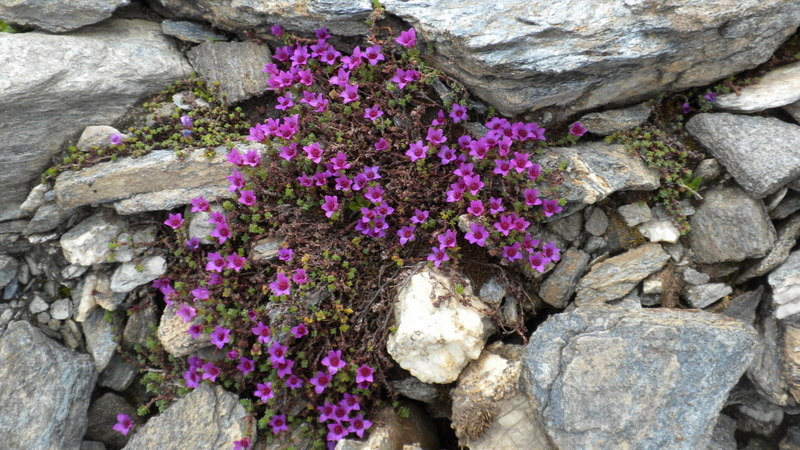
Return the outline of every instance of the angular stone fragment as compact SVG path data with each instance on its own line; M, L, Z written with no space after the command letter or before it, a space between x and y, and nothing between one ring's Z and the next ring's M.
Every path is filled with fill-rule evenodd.
M19 265L18 261L14 258L8 255L0 254L0 288L4 287L16 277Z
M138 428L138 416L135 409L130 405L121 397L113 393L106 393L92 403L88 412L88 416L89 424L87 428L86 437L90 439L104 443L115 448L121 448L126 444L134 432L124 435L113 429L117 421L117 414L126 414L134 421L134 428Z
M768 275L768 282L772 289L772 300L775 307L774 314L776 318L781 319L791 316L800 312L800 249L791 253L785 261Z
M688 287L685 291L684 296L692 307L697 308L705 308L723 297L732 293L733 289L729 286L723 283L711 283L701 285Z
M492 328L490 320L481 310L487 307L473 293L469 282L465 280L460 283L465 286L463 294L457 294L455 287L456 281L445 276L437 269L425 267L412 274L405 285L398 292L395 307L396 331L390 335L387 344L387 351L397 363L423 382L445 384L455 381L463 368L472 360L478 357Z
M722 312L731 317L741 320L746 323L754 323L756 316L756 311L760 303L764 293L764 286L759 286L756 290L740 294L731 299L728 305Z
M557 308L562 308L566 307L570 298L575 291L578 282L583 275L590 259L590 255L580 250L574 248L570 248L561 255L561 260L552 273L541 285L538 294L547 303Z
M791 250L795 245L800 235L800 214L795 214L780 226L777 233L777 239L772 249L768 255L754 265L748 268L745 272L738 276L735 282L737 284L742 283L752 278L764 275L768 273L787 259Z
M783 322L784 328L782 351L783 371L782 375L784 376L790 394L796 403L800 403L800 352L796 349L800 348L800 324L795 320Z
M800 154L795 150L800 144L800 126L784 122L776 118L736 115L724 113L704 113L695 116L687 122L686 129L716 158L721 162L741 186L751 195L756 198L762 198L774 192L800 176Z
M756 349L755 333L749 325L712 313L654 309L624 310L603 305L592 305L552 316L533 333L523 356L523 389L553 445L558 448L706 448L728 393L748 366Z
M760 78L755 84L742 87L738 92L718 96L714 104L715 109L733 112L745 113L758 112L767 109L785 106L800 100L800 63L793 63L771 70Z
M105 314L103 310L95 309L82 324L83 333L86 339L86 344L87 350L93 357L96 369L99 374L106 368L118 346L119 336L121 329L114 323L109 322L105 320Z
M271 53L267 45L254 42L205 42L189 50L187 55L193 67L204 81L210 85L215 82L219 82L219 88L225 102L230 104L239 102L264 93L268 75L262 71L264 65L271 62Z
M720 414L713 432L711 440L706 450L737 450L737 445L734 433L736 430L736 420L724 414Z
M71 0L65 3L42 0L11 0L0 3L0 18L12 24L39 28L49 31L58 33L70 31L81 27L99 22L110 17L117 8L128 5L131 0Z
M113 127L105 125L95 125L86 127L75 145L78 150L85 152L90 151L93 146L102 147L108 146L110 142L110 137L117 133L121 135L120 131Z
M162 32L166 35L174 37L186 42L199 43L207 41L226 41L226 37L213 31L210 27L192 22L182 21L165 20L161 22Z
M726 188L722 187L707 191L704 200L690 220L691 230L689 237L694 256L694 261L703 264L712 264L724 262L737 262L749 258L765 256L773 247L776 237L776 233L761 201L754 199L737 187Z
M581 117L580 121L587 129L591 133L603 136L611 135L616 132L628 130L637 127L647 120L651 112L651 107L646 103L642 103L631 107L588 114Z
M10 324L4 334L0 336L0 374L0 404L3 408L0 418L0 434L3 440L2 446L6 448L31 448L54 449L78 448L87 426L86 414L97 375L90 357L65 348L47 337L27 322L18 321Z
M219 185L213 186L202 186L191 188L182 188L170 189L149 193L137 194L125 199L114 202L114 208L117 213L121 215L128 215L151 211L167 211L183 205L189 204L193 198L202 197L212 201L216 199L225 198L230 198L232 194L227 187Z
M78 264L86 266L113 261L122 262L131 259L122 250L109 247L126 227L125 221L108 211L99 211L81 222L61 236L60 243L65 258L72 264Z
M124 263L117 268L111 277L110 286L112 292L119 293L126 293L131 291L137 287L150 282L158 278L166 272L166 260L160 256L154 256L146 258L140 262L132 262Z
M579 306L594 303L600 303L622 298L647 276L661 269L670 258L660 245L651 243L643 245L597 264L578 283L577 294L575 302Z
M210 335L203 333L196 339L186 332L193 323L200 323L200 318L198 317L191 323L186 323L181 317L176 314L177 308L174 304L166 307L161 317L157 332L157 336L160 343L168 353L176 357L183 357L201 349L210 346Z
M670 220L663 220L653 219L638 226L638 231L651 242L661 242L676 243L680 237L680 232L676 225Z
M232 447L232 442L248 435L250 431L247 413L240 403L237 396L224 390L221 386L203 384L179 400L157 416L152 418L133 435L124 449L129 450L161 449L168 450L195 449L208 448L219 449Z
M789 393L787 379L784 375L782 342L784 329L783 325L772 316L765 316L760 319L755 328L759 335L758 340L759 346L754 359L746 373L748 378L760 396L777 405L785 406L790 404L791 400Z
M370 431L369 437L365 440L343 439L337 443L335 450L365 450L388 449L418 450L425 449L440 449L438 436L431 418L421 409L413 403L402 402L401 406L409 411L408 417L401 417L393 409L388 407L381 410L376 414L373 427Z
M622 216L628 226L632 227L651 220L653 217L651 210L647 204L641 202L620 206L618 209L619 214Z
M188 75L191 67L170 39L162 35L158 24L140 20L111 20L65 35L55 35L37 32L23 33L0 33L0 117L0 140L3 144L0 154L0 167L15 169L0 171L0 183L4 188L0 195L0 220L8 220L28 193L30 182L38 178L51 163L51 157L62 150L64 141L77 135L89 124L112 123L124 115L130 107L148 95L156 93L171 83ZM73 2L44 2L54 9L68 11ZM37 16L42 10L35 9Z

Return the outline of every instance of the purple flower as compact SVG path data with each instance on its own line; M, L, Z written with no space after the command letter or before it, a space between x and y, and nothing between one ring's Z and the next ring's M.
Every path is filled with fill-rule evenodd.
M467 121L467 108L457 103L453 103L449 116L452 118L454 123L458 123L461 121Z
M268 351L270 355L270 361L274 364L283 363L286 361L285 358L287 351L287 347L278 342L274 342L269 348Z
M542 204L542 200L538 196L538 190L528 188L524 190L523 195L525 200L525 204L529 206L539 205Z
M571 124L569 128L569 133L573 135L573 136L580 137L584 135L587 131L586 127L580 122L576 122L572 124Z
M194 251L199 250L201 244L201 240L197 237L193 237L185 241L185 244L188 250Z
M472 195L477 195L480 190L484 187L484 183L480 180L480 175L476 175L472 176L468 176L462 177L466 188Z
M287 424L285 415L274 415L268 424L272 427L273 434L278 435L280 432L288 430L288 426Z
M355 101L359 99L358 92L358 85L349 85L349 83L339 95L343 99L343 103L346 104Z
M378 204L382 202L382 195L384 194L384 190L378 185L374 186L367 188L364 194L365 198L375 204Z
M688 102L686 102L681 105L681 110L682 114L688 114L692 112L694 110Z
M488 231L481 225L477 223L470 223L470 231L465 234L465 239L469 241L470 243L475 244L481 247L485 247L485 241L489 235Z
M288 161L294 158L297 154L297 143L289 143L289 146L280 146L281 150L278 156Z
M332 375L336 374L340 369L346 366L346 362L341 359L341 350L337 350L331 351L322 360L322 364L328 368L328 372Z
M543 273L545 272L545 268L550 262L550 260L544 256L541 252L537 252L534 254L529 256L528 260L531 268Z
M286 110L295 105L293 101L290 93L286 93L286 94L277 98L278 104L274 107L279 110Z
M183 318L185 323L190 322L196 315L196 309L187 305L182 304L176 313L179 317Z
M456 234L454 230L448 229L444 233L437 236L439 243L440 248L451 248L456 246Z
M450 260L450 259L447 253L444 249L437 247L432 247L432 252L427 256L427 260L432 261L435 267L440 267L441 263Z
M276 24L271 27L271 32L274 36L279 37L283 36L284 32L283 28L280 24Z
M280 378L284 378L287 376L292 374L292 368L295 362L289 359L284 359L283 361L279 361L275 363L275 367L277 374Z
M307 46L298 46L294 51L290 58L293 67L298 66L303 66L307 63L310 56Z
M408 30L400 32L400 37L396 38L396 42L405 47L409 48L413 48L416 44L416 33L414 28L411 28Z
M330 160L331 166L331 171L341 171L350 168L350 164L347 161L347 157L345 153L340 151Z
M503 246L502 256L510 262L523 258L522 257L521 247L519 242L515 242L510 246Z
M383 151L388 149L389 145L388 141L384 138L380 138L374 145L375 149L378 151Z
M320 411L320 415L318 419L320 423L333 419L333 415L335 410L335 405L334 405L327 401L325 401L323 405L315 408Z
M511 169L512 168L510 160L501 159L497 159L494 161L495 167L492 173L503 176L506 176Z
M384 56L381 52L381 45L375 45L365 49L363 57L367 60L369 64L374 66L380 61L386 60Z
M242 439L237 441L233 441L234 446L233 450L246 450L250 448L251 446L251 441L248 437L243 437Z
M320 40L324 41L330 38L329 30L325 27L321 27L315 31L315 36Z
M303 386L303 382L298 376L294 375L291 375L286 379L285 384L286 386L293 390L299 388Z
M440 109L437 113L437 116L432 120L431 125L434 126L440 126L445 124L446 123L446 119L444 113L444 111Z
M384 114L383 112L377 104L376 104L371 107L365 108L364 118L369 119L374 122L376 120Z
M542 252L544 256L552 261L560 261L560 249L556 246L555 242L550 242L543 247Z
M187 330L187 333L191 335L193 339L197 339L203 331L202 325L198 324L193 324L195 325L191 325Z
M208 363L203 364L202 368L203 372L202 378L210 380L211 382L215 382L217 377L221 374L221 370L211 362L206 362Z
M561 212L563 208L558 204L558 200L553 199L543 200L542 205L543 211L546 217L549 217L553 215Z
M243 175L235 169L232 171L232 175L225 177L230 181L229 192L235 192L235 191L243 188L245 184L245 180Z
M230 360L234 360L240 357L238 350L233 349L235 350L230 350L230 351L226 353L226 357Z
M373 379L374 369L367 365L361 365L356 371L356 383L372 383Z
M214 330L211 334L211 343L220 349L229 341L230 330L216 325Z
M270 342L270 338L271 332L269 327L265 325L260 321L259 321L257 326L251 329L252 333L257 336L257 342L266 344Z
M184 128L188 129L192 129L193 127L193 118L188 115L184 115L180 117L180 119L181 123Z
M324 198L324 202L322 208L325 212L326 217L331 218L338 209L339 208L338 197L334 196L330 196L326 195Z
M364 418L362 414L360 414L350 419L350 426L348 429L349 432L353 432L360 438L362 438L365 431L371 427L372 422Z
M126 414L117 414L117 423L112 428L123 435L127 435L133 427L133 423L130 417Z
M210 217L208 221L208 223L219 224L226 224L227 220L223 213L219 213L221 212L212 211L209 215Z
M443 135L443 131L438 128L429 127L427 131L426 139L430 144L434 145L438 145L442 144L447 141L447 138Z
M442 145L437 155L441 160L441 164L444 165L448 164L456 159L456 155L455 151L446 145Z
M217 224L214 230L209 235L217 238L219 244L223 244L231 235L231 231L227 224Z
M309 381L310 384L314 386L315 392L318 394L322 394L330 382L331 380L331 376L320 371L318 371L315 377L311 378Z
M111 145L121 145L123 142L123 138L120 134L116 133L114 134L113 134L109 137L109 141Z
M184 224L184 220L179 212L178 214L169 214L167 220L163 223L168 226L174 229L178 229Z
M350 413L352 411L360 410L361 408L360 401L360 397L347 393L343 393L343 399L339 402L339 406L340 406L346 410L346 413Z
M479 160L484 159L488 153L489 147L487 140L484 138L479 138L481 139L471 141L469 145L470 145L470 150L469 155L470 155Z
M365 166L362 171L367 180L371 181L376 180L382 178L379 172L379 166Z
M256 196L252 190L240 190L240 197L236 200L246 206L253 206L256 202Z
M397 233L399 237L399 241L401 245L405 245L409 241L416 239L414 233L416 227L412 226L405 226L399 229Z
M523 172L532 166L532 164L529 160L529 155L524 153L516 152L513 154L515 155L512 161L513 166L517 173L521 173Z
M238 167L243 167L244 163L243 155L239 152L237 148L232 148L226 156L226 160L230 163Z
M291 329L291 332L296 339L299 339L307 335L309 331L304 323L300 323Z
M538 164L532 164L532 166L528 168L527 174L528 174L530 180L532 181L536 181L541 174L542 170L541 166Z
M191 211L192 213L197 212L205 212L209 210L210 206L209 202L201 196L191 199L192 208Z
M717 92L713 91L710 91L704 95L704 97L707 101L712 102L712 103L716 101L718 96Z
M208 253L207 256L208 261L205 268L206 271L221 272L225 268L226 262L219 252L215 252L211 253Z
M244 357L241 357L239 363L236 367L245 377L248 373L252 372L255 368L254 361Z
M308 159L318 164L321 162L322 156L324 150L321 148L319 143L315 142L310 145L302 147L305 152L306 152Z
M243 267L246 262L246 257L240 256L237 254L232 254L227 257L228 264L227 264L226 268L235 270L235 271L239 272Z
M338 441L346 437L349 433L348 429L340 422L335 422L327 425L329 431L326 437L327 441L334 442Z
M303 285L307 283L308 282L308 278L305 269L299 268L298 268L292 276L292 281L299 285Z
M428 218L429 216L429 211L425 210L423 210L415 209L415 214L411 217L410 221L415 224L421 224L425 222Z
M289 262L292 260L294 252L293 249L289 248L282 248L278 250L278 259L285 262Z
M506 215L500 216L500 220L494 224L495 229L499 232L505 236L508 236L511 231L515 229L514 218L515 218L513 214Z
M286 295L290 295L290 291L291 285L290 280L282 273L278 272L276 276L276 280L270 283L269 282L269 287L272 291L274 295L279 296Z
M411 144L405 154L409 157L412 162L416 161L420 159L424 159L427 155L427 151L429 147L424 145L422 140L418 140L417 142Z

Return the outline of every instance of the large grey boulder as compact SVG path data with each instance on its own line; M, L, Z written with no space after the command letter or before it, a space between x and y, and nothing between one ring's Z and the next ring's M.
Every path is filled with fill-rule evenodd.
M72 0L64 2L56 2L49 0L4 0L0 5L0 19L15 25L31 26L53 32L66 32L107 19L119 7L128 5L131 0Z
M233 441L248 435L248 415L236 396L217 385L212 386L203 384L172 405L161 414L151 419L134 434L124 448L128 450L149 449L179 450L186 449L214 449L231 448Z
M738 262L745 259L765 256L772 248L776 239L776 231L768 216L762 201L754 199L738 187L725 188L719 187L706 192L704 200L690 220L691 230L689 237L695 262L706 264L712 264L724 262Z
M543 431L557 448L704 448L708 445L720 411L731 389L745 371L754 355L756 344L755 331L747 324L722 316L708 313L653 309L626 310L601 305L578 308L572 312L552 316L533 333L523 357L523 389L537 414L532 420L541 420Z
M549 107L555 112L566 115L614 103L629 103L657 92L707 84L765 61L782 42L795 31L800 20L800 10L794 2L785 0L672 0L653 2L617 0L579 0L566 3L547 0L500 0L492 2L477 0L382 0L386 11L407 21L417 29L418 37L434 46L434 63L462 81L475 93L507 115L514 115Z
M800 154L795 150L800 144L800 126L788 123L776 118L738 115L723 113L699 114L688 121L685 128L716 158L720 161L741 186L751 195L756 198L762 198L774 192L800 176Z
M87 426L87 411L97 375L91 357L68 349L53 341L27 322L19 321L10 324L0 340L0 404L3 408L0 414L0 434L3 448L22 448L55 449L78 448Z
M0 195L0 221L24 214L17 208L26 198L30 182L39 176L50 163L52 156L60 151L65 140L76 137L89 124L108 124L118 119L137 101L164 88L169 84L189 74L192 69L170 39L162 35L158 24L139 20L112 20L66 35L54 35L37 32L12 34L0 32L0 117L0 167L15 169L0 171L0 183L4 188Z
M208 85L218 81L220 91L224 96L223 100L229 103L236 103L251 97L264 94L267 81L269 77L261 69L266 64L272 62L269 47L255 42L205 42L189 50L187 55L193 67Z
M367 27L364 21L372 10L372 0L302 0L242 1L232 2L228 0L156 0L153 4L164 9L167 13L182 18L206 21L223 30L240 33L251 31L263 36L270 33L270 27L275 24L281 24L284 28L299 32L312 33L315 29L326 26L333 34L347 36L363 35L367 33Z

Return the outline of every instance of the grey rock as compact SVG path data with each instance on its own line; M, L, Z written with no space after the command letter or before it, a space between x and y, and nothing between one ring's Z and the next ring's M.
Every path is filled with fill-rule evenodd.
M798 101L791 104L784 106L783 109L787 112L794 118L796 122L800 122L800 101Z
M227 103L236 103L264 93L266 84L269 77L261 70L264 65L271 62L271 53L267 45L254 42L205 42L189 50L187 56L195 70L206 83L219 82L220 92Z
M64 209L53 202L47 203L38 208L25 231L24 235L29 236L34 234L46 232L52 230L65 221L72 212L72 210Z
M601 305L595 305L552 316L533 333L523 356L523 389L554 446L561 448L704 448L709 443L719 412L724 405L728 393L748 366L756 349L755 334L750 326L712 313L653 309L627 310Z
M585 227L586 231L592 235L596 236L600 236L604 234L608 228L609 222L608 216L599 208L592 208L586 220Z
M174 37L186 42L199 43L207 41L223 41L227 40L225 36L215 32L208 26L201 24L192 22L182 21L165 20L161 22L162 32L166 35Z
M19 280L15 278L10 281L2 290L3 291L2 296L2 300L9 300L15 297L19 289L21 284Z
M95 441L94 441L85 440L81 442L80 450L106 450L106 446L103 443Z
M772 290L772 301L775 308L774 313L775 317L779 319L785 318L800 312L800 249L791 253L787 259L778 267L771 272L767 278Z
M391 382L392 387L405 397L425 403L434 403L440 396L440 392L437 385L425 383L414 377L411 376L402 380Z
M745 272L738 276L735 282L737 284L742 283L750 279L761 276L766 274L784 262L788 257L791 250L795 245L800 235L800 214L795 214L778 228L777 237L774 246L767 256L748 268Z
M741 404L736 406L736 410L737 428L743 432L757 434L767 436L774 434L783 421L784 417L784 413L781 407L759 397L755 397L746 404Z
M33 299L29 305L29 309L32 314L37 314L41 312L47 311L49 309L49 305L39 295L35 295Z
M38 178L51 163L51 157L61 151L64 141L80 133L88 123L111 123L123 116L142 97L158 92L173 81L187 76L192 69L170 40L161 34L158 24L139 20L110 20L105 23L93 26L65 35L54 35L36 32L0 34L0 90L3 94L0 104L0 123L4 124L0 136L3 147L0 153L0 167L14 167L15 171L0 171L0 183L4 188L0 196L0 220L9 219L29 192L29 182ZM58 10L69 9L60 3L40 2L51 4Z
M723 283L711 283L695 286L691 286L684 291L684 296L690 305L695 308L704 308L708 306L733 292L733 289L729 286Z
M182 357L204 348L210 346L210 336L203 332L196 340L186 331L193 323L200 323L200 316L196 317L192 323L186 323L183 318L176 314L177 308L175 304L166 307L161 317L157 332L157 336L160 343L168 353L176 357Z
M485 282L484 282L479 291L478 296L482 301L492 305L498 305L501 303L507 292L505 285L499 281L496 276L492 276Z
M79 223L61 236L60 243L64 256L69 263L87 266L112 261L121 262L131 260L121 249L112 249L108 246L114 242L126 226L126 222L109 211L99 211Z
M0 288L4 287L16 277L18 272L19 262L14 258L8 255L0 254Z
M703 182L707 183L716 179L722 174L722 166L715 158L709 158L701 161L695 169L694 171L694 175L702 178Z
M172 150L160 150L154 151L140 158L121 158L117 160L98 164L76 172L64 172L57 177L54 189L58 203L63 207L71 207L97 203L103 203L130 198L138 194L148 194L164 191L180 192L179 189L224 187L226 190L229 183L225 177L230 175L230 166L225 160L226 147L219 147L215 157L207 158L203 149L194 150L184 158L179 158ZM189 203L195 191L190 191L188 195L184 194L180 201L185 204ZM251 148L264 148L259 144L255 143L247 146Z
M597 264L580 281L577 288L576 305L580 306L592 303L599 303L622 298L647 276L661 269L669 259L669 255L657 244L646 244Z
M63 268L61 272L62 277L67 280L77 278L83 275L88 269L88 267L76 264L71 264Z
M126 293L131 291L137 287L152 281L166 273L166 260L160 256L154 256L143 259L140 263L132 262L124 263L117 268L111 277L110 286L112 292L121 293Z
M133 433L127 435L123 435L112 428L117 422L117 414L126 414L131 418L134 423L134 431L138 425L136 410L121 397L113 393L105 393L91 404L88 411L88 425L85 437L92 440L101 442L115 448L121 448L128 442Z
M784 437L779 444L779 450L800 450L800 427L795 425L788 428Z
M60 320L65 320L70 317L72 310L72 305L70 299L66 298L62 298L55 301L50 307L50 314L53 319Z
M755 198L762 198L776 191L800 175L800 157L795 150L800 144L800 126L787 123L775 118L737 115L723 113L697 114L687 122L686 129L721 162L742 187Z
M391 407L383 408L376 413L374 422L379 425L371 427L369 436L366 440L344 439L336 443L335 450L359 450L392 449L414 450L423 449L436 449L441 448L433 422L427 414L415 404L408 402L401 402L399 407L406 408L409 413L407 418L400 417ZM278 450L286 447L272 447L267 450Z
M99 374L106 368L118 346L118 338L121 330L116 323L105 321L105 312L96 308L87 318L82 324L83 333L85 337L87 350L92 356L96 370Z
M76 323L70 319L66 319L63 323L61 327L61 335L64 341L65 345L74 350L82 346L83 339L82 338L82 334Z
M147 304L135 309L129 314L128 319L123 332L123 343L124 347L130 349L137 345L145 346L148 337L155 337L156 331L159 321L157 307L153 304Z
M628 130L636 127L642 124L649 118L651 111L651 107L646 103L642 103L631 107L587 114L581 117L580 121L587 129L591 133L603 136L611 135L616 132Z
M138 372L137 368L132 365L120 356L119 352L115 352L105 369L100 374L98 380L98 385L112 389L118 392L125 391L131 384L135 378Z
M110 137L115 134L123 135L120 131L113 127L105 125L96 125L86 127L83 131L75 145L77 149L83 152L88 152L95 146L101 148L109 146L110 142Z
M665 220L653 219L638 226L639 232L651 242L659 242L676 243L680 237L680 231L672 220Z
M760 396L777 405L786 406L794 403L789 394L789 387L783 372L783 351L782 342L783 326L772 316L764 315L754 327L758 333L759 346L755 357L747 371L746 375Z
M759 79L757 83L742 87L737 93L731 93L718 96L714 104L715 109L733 112L748 113L762 111L766 109L785 106L800 100L800 63L791 63L769 71Z
M189 111L202 108L207 108L211 105L207 101L190 91L182 91L175 93L172 97L172 101L176 106L185 111ZM170 110L168 115L172 115L173 109Z
M659 187L659 176L657 172L646 167L642 160L629 152L622 145L612 145L596 142L570 147L550 148L540 161L543 168L556 169L564 160L568 163L563 173L564 182L559 186L557 197L567 199L568 205L575 204L574 209L598 202L614 192L632 190L651 190ZM568 212L572 209L565 208Z
M309 1L289 0L240 4L219 0L158 0L159 5L178 17L209 22L219 29L234 32L252 31L261 36L271 35L270 26L279 23L286 29L307 33L324 26L330 29L331 34L342 36L353 36L364 35L368 32L364 21L372 10L372 3L368 0L313 0Z
M234 440L238 440L248 434L248 415L238 400L237 396L226 391L219 385L211 386L204 384L179 400L157 416L152 418L135 433L124 448L128 450L149 449L157 448L166 450L218 448L228 448Z
M538 294L547 303L557 308L562 308L566 307L570 298L575 291L579 280L584 274L590 258L589 254L578 249L570 248L561 255L561 260L552 273L541 285Z
M800 325L795 321L781 321L784 328L781 359L782 363L782 369L781 374L784 378L788 386L788 390L795 403L800 403L800 354L797 350L800 346Z
M715 188L706 192L704 201L690 219L691 229L689 236L691 247L694 253L694 261L703 264L712 264L724 262L737 262L745 259L765 256L773 247L776 237L776 233L761 201L754 199L737 187Z
M741 320L746 323L754 323L756 316L756 310L760 303L764 293L764 286L759 286L756 290L743 293L736 296L731 299L728 305L722 312L731 317Z
M114 208L117 213L123 215L128 215L151 211L166 211L190 203L191 199L202 196L207 199L226 198L233 197L228 189L222 186L202 186L191 188L183 188L169 189L156 192L137 194L114 203Z
M65 4L58 4L45 0L12 0L0 4L0 17L7 22L18 25L29 26L57 33L70 31L108 19L117 8L128 5L131 0L79 0L71 1Z
M608 251L608 243L606 238L597 236L590 236L586 241L582 249L587 253L591 255L597 255L604 252Z
M690 285L696 286L705 284L710 281L710 277L708 274L698 271L691 267L687 267L683 273L683 278L686 283Z
M711 441L706 450L737 450L737 445L735 437L736 425L736 420L724 414L720 414L718 418L712 434Z
M669 212L664 204L660 203L655 205L652 209L653 217L659 220L670 220L673 216L673 214ZM695 209L692 205L690 201L685 199L678 202L677 213L683 216L690 216L696 213Z
M20 205L20 209L29 214L33 214L41 205L45 203L44 194L50 190L50 186L46 184L39 184L32 188L25 201Z
M277 258L277 253L283 243L283 238L279 237L270 237L259 240L254 243L248 258L255 262L265 262Z
M47 325L51 318L50 317L49 313L45 311L37 314L36 317L37 322L43 325Z
M742 3L736 0L716 0L708 2L675 1L667 3L638 3L614 1L583 1L570 3L568 7L559 2L504 0L489 3L473 0L383 0L382 4L388 13L398 16L415 27L419 39L436 50L431 56L434 64L463 82L482 99L506 115L513 116L544 108L566 117L574 113L608 105L634 102L658 92L681 90L690 86L701 86L764 62L787 37L795 32L800 16L797 10L786 11L785 2L776 0Z
M568 241L573 241L579 239L583 231L583 214L572 214L555 220L554 220L547 223L547 229Z
M0 418L0 434L3 438L3 446L7 448L75 448L79 446L87 425L86 415L96 378L96 374L90 357L65 348L45 336L27 322L17 321L10 324L0 339L0 367L0 378L5 385L0 391L0 403L4 408Z
M631 227L647 222L653 218L652 212L648 205L639 201L638 203L633 203L626 205L620 206L617 210L623 218L628 226Z
M769 211L770 218L776 220L780 220L785 218L800 210L800 193L793 191L789 191L787 194L777 206Z

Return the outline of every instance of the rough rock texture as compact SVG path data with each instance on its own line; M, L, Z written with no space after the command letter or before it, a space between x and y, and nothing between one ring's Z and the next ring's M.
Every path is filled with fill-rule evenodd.
M772 289L772 299L773 303L776 308L774 314L776 318L781 319L791 316L800 312L800 250L791 253L784 263L774 270L768 276L768 282Z
M131 0L71 0L67 2L55 2L48 0L5 0L0 5L0 19L12 24L34 27L57 33L69 31L104 20L110 17L116 8L127 5Z
M549 447L541 431L541 424L537 424L536 416L524 395L520 395L519 382L522 366L522 346L506 345L499 342L486 347L478 359L470 363L459 378L457 385L451 392L452 404L452 425L461 445L472 450L511 450L525 448L537 448L544 449Z
M651 107L647 103L643 103L627 108L588 114L581 117L580 121L587 129L591 133L603 136L611 135L616 132L628 130L637 127L647 120L651 112Z
M709 283L707 284L699 285L690 287L684 292L684 296L692 307L697 308L705 308L733 291L731 287L723 283Z
M577 289L576 304L580 306L592 303L600 303L622 298L647 276L661 269L670 258L659 244L646 244L604 261L594 266L587 275L580 280Z
M742 187L755 198L762 198L774 192L800 176L800 154L795 150L800 144L800 126L784 122L777 118L739 115L722 113L698 114L687 122L686 129L716 158L720 161Z
M561 255L561 260L552 273L541 285L539 291L539 296L547 303L557 308L565 308L570 298L575 291L578 282L583 275L590 259L590 255L580 250L574 248L570 248Z
M210 345L210 335L203 333L196 340L190 335L186 331L192 323L185 323L183 319L176 314L177 309L175 304L165 308L160 320L157 332L158 339L167 352L176 357L183 357ZM199 317L194 320L199 323Z
M397 331L391 334L387 343L387 351L398 364L420 380L429 383L449 383L455 381L463 368L472 360L478 357L492 328L490 320L481 310L486 307L472 292L471 286L465 280L461 284L465 286L463 295L456 294L454 285L456 281L449 279L436 269L425 267L411 275L405 285L398 291L395 307L395 319ZM471 306L465 306L462 301L468 302Z
M53 35L36 32L12 34L0 33L0 120L0 141L3 145L0 155L0 167L15 167L14 171L0 171L0 185L5 186L0 196L0 220L11 218L28 193L28 183L39 176L66 139L74 137L88 124L111 123L118 119L137 101L143 97L159 91L172 82L189 74L190 66L168 37L162 35L158 24L137 20L113 20L66 35Z
M228 198L233 195L225 186L211 184L210 186L202 186L191 188L182 188L170 189L149 193L137 194L125 199L114 202L114 208L117 213L121 215L128 215L151 211L160 211L171 210L182 205L188 204L192 198L203 197L207 199L224 198Z
M108 211L98 211L62 235L60 243L64 256L70 264L78 264L86 266L112 261L117 262L130 261L131 255L125 252L124 248L110 249L109 244L113 242L126 227L126 222Z
M747 367L756 349L755 333L750 326L723 316L708 313L653 309L627 310L598 305L552 316L533 333L523 357L524 390L546 430L547 435L558 448L705 448L729 392Z
M4 287L16 277L19 265L18 261L14 258L4 254L0 254L0 288Z
M215 32L210 27L192 22L165 20L161 22L162 32L166 35L175 37L181 40L194 43L199 43L207 41L226 41L226 37Z
M731 93L718 96L713 106L718 109L735 112L745 113L762 111L766 109L784 106L800 100L800 62L783 66L769 72L760 78L758 82L752 85L744 86L738 93Z
M121 331L118 326L105 320L105 313L99 309L95 309L82 324L82 328L86 339L86 343L87 351L92 355L96 369L98 373L102 372L106 367L112 358L118 346L118 337Z
M113 127L105 125L97 125L95 126L89 126L84 129L75 145L78 150L85 152L90 151L93 146L99 146L97 147L108 146L110 137L115 134L120 134L120 131Z
M783 322L785 326L782 353L784 375L791 395L796 403L800 403L800 354L797 350L800 346L800 324L795 320Z
M401 406L409 409L409 417L405 418L400 417L393 409L388 407L381 410L376 414L374 422L380 425L374 425L370 432L369 438L364 441L359 441L352 439L342 439L336 445L335 450L375 450L414 449L440 449L436 431L433 426L431 419L415 404L403 402ZM419 443L419 448L413 445Z
M75 172L66 172L59 175L54 188L57 201L62 207L71 207L97 203L103 203L128 198L136 194L149 194L168 190L173 192L167 199L173 204L188 204L195 193L192 188L210 188L215 187L226 189L229 184L225 177L231 174L230 164L225 161L225 150L222 146L212 159L205 158L205 149L196 150L184 158L179 158L172 150L157 150L137 159L125 158L100 164ZM178 189L189 190L177 198Z
M221 386L203 384L169 407L166 411L151 419L143 426L139 428L124 448L128 450L149 449L157 448L166 450L199 449L218 449L231 447L233 441L241 439L247 432L247 413L239 403L237 396L224 390Z
M225 95L224 100L229 103L236 103L254 96L264 94L268 75L261 70L264 65L271 62L271 54L268 46L254 42L206 42L191 49L187 55L192 65L201 77L210 85L215 81L219 82L220 92Z
M791 404L791 399L789 395L787 381L783 373L783 366L782 362L783 356L782 339L783 325L771 316L764 316L755 327L759 335L759 347L753 362L747 370L747 377L761 396L774 404L783 406Z
M780 226L777 232L777 239L774 246L768 255L737 277L736 283L742 283L752 278L765 275L785 261L788 257L791 250L795 245L800 235L800 214L795 214Z
M776 232L761 201L754 199L737 187L715 188L706 192L704 201L690 219L691 229L689 236L691 247L694 252L694 261L703 264L711 264L723 262L737 262L745 259L764 256L771 250L776 238Z
M79 447L87 425L86 414L97 374L90 357L67 349L45 336L27 322L18 321L10 324L0 339L0 378L4 386L0 389L0 405L4 406L0 418L0 433L4 448L27 448L58 449Z
M261 35L269 35L271 26L278 23L287 29L307 33L323 26L328 27L332 35L349 36L366 34L367 28L364 21L373 8L370 0L295 0L247 1L232 2L225 0L157 0L157 4L179 17L207 21L220 29L240 33L251 30Z
M630 190L651 190L659 187L659 176L657 172L646 167L640 158L633 155L620 145L608 145L601 142L594 142L571 147L550 148L539 162L544 168L557 168L565 159L568 165L563 172L564 182L559 186L558 197L566 199L569 204L583 205L596 203L614 192Z
M720 414L718 418L717 423L713 431L711 441L706 450L737 450L737 446L735 436L734 434L736 430L736 420L724 414Z
M138 427L136 409L130 405L121 397L112 393L106 393L92 403L88 411L89 426L87 427L86 436L87 438L104 443L115 448L121 448L127 443L133 433L123 435L112 428L117 423L116 414L127 414L134 422L134 428Z
M153 256L144 259L140 262L130 262L121 264L115 271L112 276L110 282L110 287L113 292L120 293L127 293L139 286L154 280L165 273L167 268L166 260L160 256Z
M416 28L418 37L435 47L434 61L441 68L461 80L479 96L505 114L514 115L548 107L560 110L564 116L608 104L630 102L657 92L707 84L763 62L796 28L800 20L800 10L790 7L785 0L711 0L707 1L673 0L658 2L612 0L557 2L541 0L502 0L491 2L476 0L382 0L386 11L399 16Z

